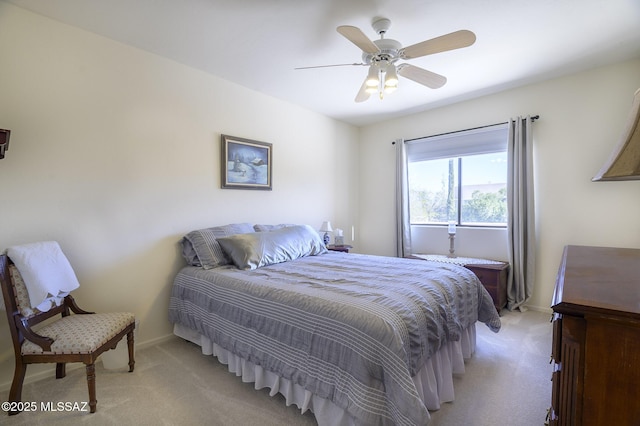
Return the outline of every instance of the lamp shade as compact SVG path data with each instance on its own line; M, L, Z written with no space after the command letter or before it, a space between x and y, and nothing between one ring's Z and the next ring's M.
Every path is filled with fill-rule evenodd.
M397 87L398 83L398 78L395 65L391 64L389 64L386 69L385 82L385 87Z
M320 231L323 232L332 232L333 230L329 221L324 221L321 226Z
M368 75L366 81L366 86L371 87L377 87L379 84L379 76L378 67L374 64L372 64L369 69Z
M621 138L616 147L605 164L598 173L592 180L597 181L640 180L640 88L635 93L631 110L628 116L627 122Z

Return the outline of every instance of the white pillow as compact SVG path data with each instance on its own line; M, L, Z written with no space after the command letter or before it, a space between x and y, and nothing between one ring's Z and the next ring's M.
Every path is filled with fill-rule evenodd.
M22 245L8 248L7 255L13 262L22 276L29 295L29 299L32 307L44 312L48 311L56 300L59 304L60 299L79 287L79 282L68 260L62 251L58 243L54 241L49 241Z

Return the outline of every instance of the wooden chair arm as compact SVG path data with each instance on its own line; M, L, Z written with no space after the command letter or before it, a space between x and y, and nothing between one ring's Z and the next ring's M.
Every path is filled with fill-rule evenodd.
M32 331L28 324L27 319L15 317L15 322L17 327L20 331L24 338L36 344L41 347L45 351L50 351L54 340L48 337L42 336Z
M70 295L69 295L65 297L65 304L76 314L94 314L95 312L86 311L80 308L77 304L74 298Z

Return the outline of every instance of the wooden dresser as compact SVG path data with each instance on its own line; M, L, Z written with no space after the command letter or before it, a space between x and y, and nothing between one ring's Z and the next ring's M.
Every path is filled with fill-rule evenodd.
M554 369L552 380L552 403L549 415L549 425L640 425L640 249L631 249L576 246L566 246L557 278L552 305L554 312L552 358Z

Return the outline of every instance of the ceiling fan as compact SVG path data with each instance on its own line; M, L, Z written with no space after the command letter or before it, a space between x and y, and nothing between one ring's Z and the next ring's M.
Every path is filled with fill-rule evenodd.
M303 69L353 65L358 66L369 66L369 72L365 80L355 98L356 103L365 101L374 93L379 93L381 100L385 93L392 93L398 86L398 75L407 78L432 89L441 88L447 81L446 77L407 63L395 64L400 60L412 59L428 55L470 46L475 42L476 37L473 32L466 30L457 31L405 47L399 41L383 38L391 25L391 20L384 18L377 18L372 22L372 27L381 38L372 42L358 27L345 25L336 27L339 33L362 50L362 63L317 66L296 68Z

